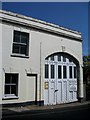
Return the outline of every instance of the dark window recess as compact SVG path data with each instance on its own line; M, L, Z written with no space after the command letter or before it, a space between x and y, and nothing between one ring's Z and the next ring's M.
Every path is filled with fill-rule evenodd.
M18 31L14 31L14 35L13 44L13 48L12 52L17 54L21 54L27 56L28 56L29 52L29 33L20 32Z
M51 65L51 78L54 79L55 77L55 70L54 65Z
M5 92L3 93L8 94L12 95L10 94L12 94L16 96L18 96L18 74L13 74L5 73Z
M61 71L61 66L59 64L58 69L58 79L61 79L62 77L62 72L61 74L62 69Z
M67 57L63 56L63 62L66 62L66 58Z
M66 66L63 66L63 78L67 78L67 75Z
M16 96L16 85L12 85L11 88L11 94L15 94Z
M44 60L49 60L49 57L48 57Z
M54 55L52 55L51 58L52 61L54 61Z
M69 69L69 77L72 78L72 66L70 66Z
M47 64L45 64L45 78L49 78L49 65Z
M61 61L61 55L58 55L58 61Z
M13 53L19 53L20 51L20 46L18 44L14 43L13 44Z
M75 66L74 69L74 78L77 78L77 70Z
M70 60L69 58L69 62L72 62L71 58Z
M10 85L5 85L5 94L10 94Z

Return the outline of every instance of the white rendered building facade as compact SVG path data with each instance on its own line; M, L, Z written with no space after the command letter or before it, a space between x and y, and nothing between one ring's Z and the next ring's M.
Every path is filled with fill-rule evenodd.
M0 13L0 25L2 29L2 56L1 54L2 62L2 66L1 70L2 76L2 83L0 87L2 88L2 104L6 105L9 104L21 104L25 103L32 104L37 104L39 103L45 105L54 105L64 103L74 102L83 99L83 73L82 64L83 66L82 57L82 42L81 33L76 31L71 30L49 23L39 20L28 17L14 13L9 12L1 10Z

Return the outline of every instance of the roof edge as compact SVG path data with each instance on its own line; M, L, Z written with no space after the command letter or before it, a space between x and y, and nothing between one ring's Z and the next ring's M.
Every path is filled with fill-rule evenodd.
M30 17L16 13L4 10L0 10L0 13L5 14L16 17L23 19L25 19L31 21L37 22L43 24L56 28L66 31L71 32L76 34L81 35L81 32L73 30L63 27L62 27L58 25L47 22L40 20Z

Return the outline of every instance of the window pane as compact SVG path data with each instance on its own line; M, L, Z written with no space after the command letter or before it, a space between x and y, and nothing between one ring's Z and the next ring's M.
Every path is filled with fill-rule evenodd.
M45 78L49 78L49 65L47 64L45 64Z
M17 84L18 78L18 74L13 74L12 77L12 83L13 83Z
M14 31L14 42L20 42L20 32L18 31Z
M53 62L54 60L54 56L52 54L51 59Z
M66 57L63 56L63 62L66 62Z
M75 66L74 69L74 78L77 78L77 71Z
M10 94L10 85L5 85L5 94Z
M51 65L51 78L54 78L55 73L54 66L55 65Z
M5 84L10 83L10 74L5 74Z
M11 88L11 94L15 94L16 96L16 85L12 85Z
M61 66L58 66L58 79L61 79Z
M72 62L71 58L70 60L69 58L69 62Z
M69 77L72 78L72 66L70 66L69 69Z
M20 48L20 45L16 44L13 44L13 53L19 53L20 49L19 51Z
M58 55L58 61L61 61L61 57L62 56Z
M67 75L66 66L63 66L63 78L67 78Z
M26 43L27 45L27 36L23 35L21 35L21 43Z
M26 54L26 45L21 45L20 53L23 54L27 55Z
M15 34L14 38L14 42L16 42L20 43L20 34Z

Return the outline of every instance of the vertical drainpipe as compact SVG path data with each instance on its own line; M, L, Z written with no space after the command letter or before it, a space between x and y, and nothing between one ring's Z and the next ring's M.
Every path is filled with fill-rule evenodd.
M40 42L40 75L39 88L39 104L41 107L41 56L42 58L41 54L42 48L41 50L42 42Z
M3 86L2 81L2 25L0 25L0 107L2 108L2 90ZM0 111L0 120L2 117L2 109Z
M79 97L81 103L83 100L84 95L83 90L83 69L81 65L80 66L80 73L79 86Z

